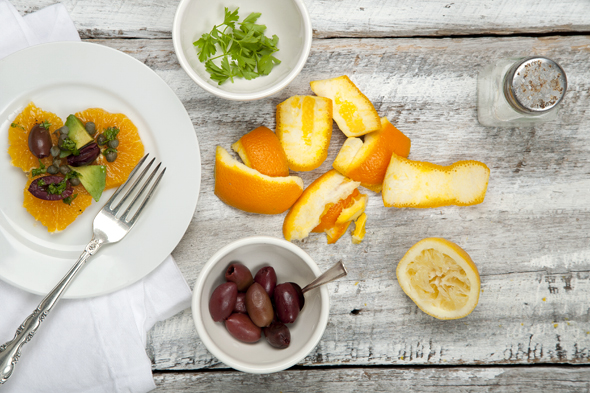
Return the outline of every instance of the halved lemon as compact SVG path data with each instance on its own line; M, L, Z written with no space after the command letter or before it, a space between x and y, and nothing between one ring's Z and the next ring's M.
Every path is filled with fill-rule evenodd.
M420 241L410 248L398 264L396 271L398 281L403 290L422 311L438 319L454 319L463 318L473 311L478 302L480 290L480 278L477 268L468 254L459 245L442 238L427 238Z

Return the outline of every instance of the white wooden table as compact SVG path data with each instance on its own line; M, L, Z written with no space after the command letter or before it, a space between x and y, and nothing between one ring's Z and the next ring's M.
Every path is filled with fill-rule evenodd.
M348 74L382 114L413 140L410 158L444 164L465 159L483 160L492 170L485 202L474 207L448 207L433 209L385 209L379 195L370 193L366 238L360 246L352 244L347 234L336 245L326 246L324 236L315 234L299 244L324 270L339 258L349 266L349 276L329 286L331 309L329 324L319 345L305 360L288 371L260 376L235 372L211 356L197 336L189 310L159 324L150 332L147 346L159 392L199 391L216 392L336 392L417 390L490 391L590 391L590 77L590 1L510 0L456 2L436 0L305 0L313 22L314 38L308 64L289 87L269 99L246 103L224 101L202 91L180 68L172 47L171 26L178 0L63 0L84 40L116 48L137 58L156 71L178 95L190 115L201 146L203 178L199 203L190 227L173 254L191 287L207 259L226 243L251 234L281 237L282 216L251 215L224 205L213 193L215 145L228 148L243 134L262 124L274 129L275 106L293 94L311 94L308 81ZM532 128L488 128L478 125L476 110L476 83L478 71L493 60L514 55L543 55L557 60L566 71L570 85L558 120ZM461 245L472 257L481 273L482 291L478 307L467 318L441 322L421 312L397 285L394 268L407 249L420 239L432 236L444 237ZM315 171L300 174L306 185L329 168L345 138L335 127L327 161ZM11 0L20 12L29 13L50 4L55 0Z

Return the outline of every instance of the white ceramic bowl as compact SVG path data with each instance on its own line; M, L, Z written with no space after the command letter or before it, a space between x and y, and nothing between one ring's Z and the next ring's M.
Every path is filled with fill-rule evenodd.
M229 2L217 0L181 0L174 19L172 32L174 48L180 64L190 77L203 89L224 99L243 101L257 100L276 93L288 85L299 73L307 60L311 46L312 30L310 18L302 0L233 0ZM274 55L282 62L273 68L269 75L249 80L234 78L234 83L227 81L220 85L210 79L203 63L199 61L193 42L199 39L202 34L210 32L213 26L223 23L225 6L232 11L239 7L240 22L252 12L258 12L262 14L257 23L267 25L265 35L270 38L274 33L279 37L278 52Z
M195 285L192 302L193 318L200 338L211 353L222 362L235 369L245 372L262 374L276 372L289 368L303 359L316 347L324 332L329 317L329 297L326 285L305 294L305 305L295 322L288 325L291 335L291 343L287 349L277 349L269 345L263 334L259 342L251 344L241 342L230 335L222 322L214 322L210 316L208 305L211 294L217 286L225 282L224 273L231 262L239 261L249 268L254 276L261 267L269 265L275 269L278 283L287 282L296 282L302 287L306 285L321 273L318 267L308 254L294 244L281 239L263 236L256 236L238 240L224 247L211 257L202 270Z

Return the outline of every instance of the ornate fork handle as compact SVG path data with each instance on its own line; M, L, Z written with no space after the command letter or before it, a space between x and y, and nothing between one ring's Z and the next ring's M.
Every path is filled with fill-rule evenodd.
M19 359L22 347L31 340L44 320L70 284L85 264L88 258L98 251L99 248L103 245L104 241L93 238L87 246L74 265L64 277L44 299L40 303L36 310L24 320L17 330L14 338L10 341L0 346L0 384L5 383L12 374L15 366Z

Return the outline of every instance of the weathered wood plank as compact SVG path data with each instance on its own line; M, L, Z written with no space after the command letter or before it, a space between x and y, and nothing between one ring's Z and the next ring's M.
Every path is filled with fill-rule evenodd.
M453 2L446 0L386 0L382 1L364 0L341 0L337 2L330 0L306 0L316 38L327 37L386 37L439 36L481 34L519 34L590 31L590 4L586 1L523 0L519 1L503 0L488 2ZM87 38L170 38L173 19L179 0L63 0L82 37ZM51 0L11 0L16 8L23 13L32 12L55 2Z
M178 373L154 374L157 387L153 393L203 391L213 393L244 393L265 391L270 392L316 392L323 391L347 393L352 392L383 392L414 391L438 393L442 391L465 392L532 392L536 391L585 392L590 391L590 375L588 367L569 367L451 368L433 368L385 368L310 370L291 370L271 375L255 375L236 372Z
M192 286L204 262L222 246L243 236L266 235L281 237L282 216L264 216L245 213L222 204L213 193L214 150L217 143L227 148L242 135L261 124L274 128L274 106L293 94L310 94L309 81L348 73L381 113L387 116L413 140L410 158L444 164L463 159L479 159L491 168L491 178L485 202L474 207L449 207L433 209L384 209L380 196L370 193L366 240L359 246L351 244L347 234L336 244L328 247L322 235L314 235L299 244L326 270L336 258L343 258L351 270L347 279L330 285L332 305L330 323L318 348L300 364L309 365L486 364L568 363L583 364L590 362L590 309L586 300L590 289L590 182L589 93L590 36L530 38L315 40L310 58L301 75L286 89L270 99L246 103L223 101L203 92L180 70L168 40L95 40L131 54L152 67L170 85L188 109L201 145L203 178L199 204L193 222L173 255ZM559 120L532 128L510 129L480 127L476 118L476 80L478 71L489 62L504 56L542 54L556 59L565 67L570 84ZM442 236L458 243L473 257L482 277L482 292L478 308L467 318L456 321L438 321L422 313L401 291L394 274L396 264L411 245L427 236ZM154 327L147 344L156 370L179 370L221 367L198 340L189 311ZM335 127L327 161L314 172L299 173L306 185L328 169L345 137Z

